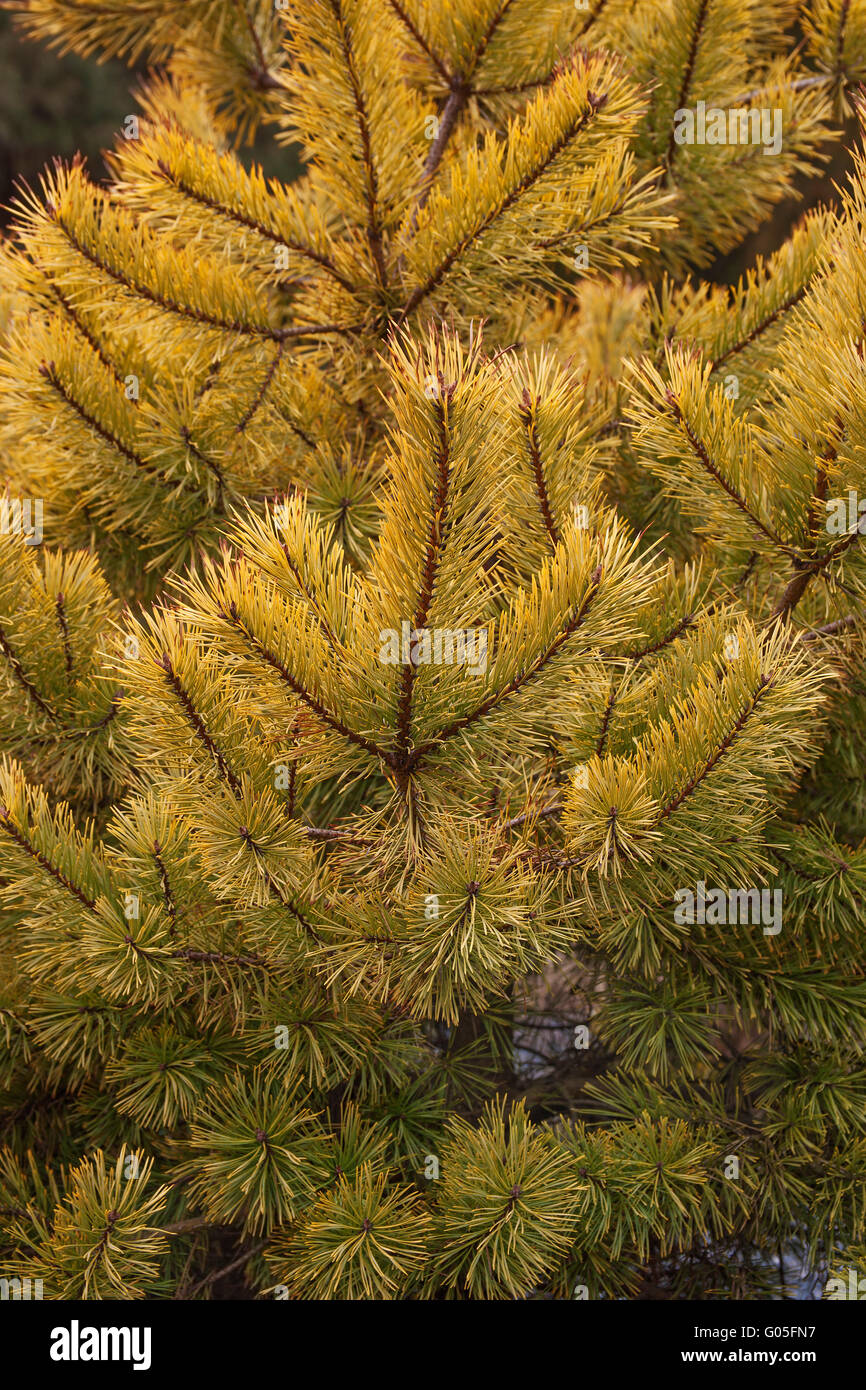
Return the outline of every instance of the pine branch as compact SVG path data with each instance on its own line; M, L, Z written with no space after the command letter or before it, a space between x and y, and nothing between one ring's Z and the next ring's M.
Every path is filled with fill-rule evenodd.
M827 85L833 79L826 75L811 75L784 83L785 90L795 93ZM721 104L724 110L749 106L766 94L766 87L757 87L745 92L740 93L735 97Z
M60 304L64 313L88 345L112 374L119 385L124 386L124 378L117 366L111 361L102 345L91 331L87 327L79 314L56 284L52 284L49 289Z
M712 367L715 371L731 357L741 352L759 338L765 331L771 327L786 313L804 299L808 288L808 284L803 284L798 290L751 329L749 333L733 343L722 353L712 360Z
M857 617L849 614L844 617L810 630L801 631L800 638L804 641L812 641L823 635L832 636L853 628L857 627Z
M504 831L518 828L528 822L558 814L562 807L562 802L556 802L539 809L525 812L499 823L499 827Z
M850 0L842 0L840 8L839 20L836 43L836 73L840 79L844 74L844 53L845 33L850 7Z
M67 677L71 679L73 672L73 661L69 638L69 630L63 594L59 591L55 600L55 611L60 631L64 654L64 659Z
M235 955L219 952L196 950L189 948L175 950L170 953L173 959L184 960L204 964L221 964L238 965L256 970L266 967L268 963L263 957L246 955ZM135 943L127 936L126 941L135 948Z
M12 647L4 630L0 627L0 650L6 658L14 678L37 708L53 722L59 722L59 716L49 703L42 697L34 685L26 675L19 658Z
M223 1278L246 1264L266 1247L267 1240L259 1240L249 1247L239 1256L227 1265L211 1272L196 1283L185 1294L186 1299L191 1299L203 1289Z
M604 11L607 7L609 0L596 0L595 5L591 9L582 27L578 32L578 37L582 38L588 30L601 16Z
M57 371L55 363L52 362L39 366L39 373L52 389L83 422L113 450L118 453L136 468L150 477L161 486L172 490L177 486L169 480L152 464L138 452L122 440L83 406L71 390L61 379Z
M358 330L359 325L319 324L299 324L277 329L223 318L216 314L181 303L163 294L102 259L75 236L71 230L56 217L54 222L63 232L71 246L95 268L128 291L162 310L224 332L270 340L276 343L335 335L350 335Z
M96 903L88 897L86 893L56 868L36 847L24 833L13 822L6 808L0 805L0 824L12 840L49 874L60 885L90 911L96 912Z
M245 432L263 403L276 373L281 363L285 347L284 343L279 343L263 378L262 382L249 406L235 427L238 435ZM316 448L315 444L303 430L297 430L298 435L312 448Z
M261 41L256 28L251 18L246 0L235 0L236 7L241 17L242 22L250 36L256 53L257 61L257 67L253 74L257 85L264 89L277 89L281 84L270 74Z
M190 453L207 467L216 481L217 487L216 511L224 514L225 508L224 490L225 486L225 479L222 470L216 461L204 454L192 439L190 430L185 425L181 427L181 436Z
M185 688L174 669L168 652L163 652L160 662L161 667L186 719L192 728L197 738L209 755L217 769L222 780L238 801L242 801L242 791L241 782L229 765L221 749L208 731L203 719L196 709L189 693Z
M422 566L413 624L414 631L422 631L426 626L445 538L451 467L450 435L444 404L438 399L433 403L438 436L434 472L435 479L429 502L430 517L428 539ZM418 668L411 662L404 666L397 706L395 728L397 750L394 763L401 768L410 761L412 698Z
M599 111L603 110L608 100L606 94L596 95L590 91L587 95L588 110L577 115L536 165L527 172L498 204L493 207L475 228L445 255L424 282L416 287L396 319L396 327L401 327L407 319L440 284L459 257L540 180L557 158L590 124Z
M368 217L366 231L367 240L380 287L384 289L388 283L384 255L382 222L380 212L380 197L376 169L373 156L368 114L358 72L349 29L343 13L342 0L327 0L331 10L342 48L353 99L360 138L362 143Z
M705 470L724 491L734 504L749 520L752 526L763 535L777 548L788 555L792 549L784 543L775 530L766 524L750 507L748 503L727 480L713 462L704 443L695 433L689 421L686 419L676 395L669 389L665 393L665 398L677 423L683 428L693 452Z
M663 806L655 822L655 826L668 818L698 789L728 751L744 728L764 697L773 684L773 675L761 675L755 694L742 710L732 728L719 743L705 764L686 784L677 795Z
M559 543L559 535L550 506L550 501L545 483L537 425L533 415L533 403L528 390L524 389L523 401L519 413L526 429L530 463L532 470L541 511L551 544L554 550Z
M497 709L507 698L521 690L540 675L572 635L580 630L601 587L602 568L600 564L590 577L588 588L569 621L545 651L526 669L497 691L492 692L483 702L468 713L450 722L433 738L424 741L411 752L406 760L407 770L414 770L422 758Z
M866 578L850 498L863 496L866 165L859 153L837 209L815 211L729 289L696 273L744 238L822 159L833 116L857 106L865 0L819 0L800 15L803 38L791 51L781 10L690 0L673 30L657 6L533 0L287 0L283 24L267 0L12 0L28 31L81 52L152 54L167 68L140 91L141 129L109 154L110 187L60 163L16 200L0 358L9 492L49 503L51 544L38 549L21 501L0 534L0 661L7 683L0 813L4 890L0 1208L13 1261L52 1270L52 1297L198 1297L231 1278L305 1299L570 1299L577 1279L598 1299L777 1296L792 1268L792 1231L819 1270L831 1244L853 1263L865 1249L859 1179L866 1157L858 1040L866 1024L866 979L858 954L866 887L860 622ZM740 109L781 110L785 147L677 148L670 105ZM303 156L291 185L234 153L262 120ZM156 1135L168 1188L125 1181L128 1134ZM744 1183L718 1183L720 1155L757 1155ZM434 1155L443 1169L421 1200L414 1178ZM575 293L575 242L590 253Z
M388 5L436 69L446 84L450 86L452 77L442 61L434 52L399 0L387 0Z
M690 90L699 48L701 42L710 0L699 0L697 11L686 62L678 95L674 109L679 110L685 107ZM678 150L675 124L672 120L670 134L664 160L666 170L670 173Z
M176 930L177 906L172 891L167 869L162 856L162 850L158 841L154 841L152 850L154 861L157 867L166 911L169 921L169 935L173 940Z
M420 189L409 225L411 232L416 228L418 215L425 205L435 176L453 132L471 94L471 87L459 78L452 78L450 82L451 89L445 105L439 118L438 132L432 144L422 171Z
M292 674L275 653L269 650L242 621L234 604L231 604L225 617L259 658L269 666L299 699L331 729L352 744L389 765L393 764L394 755L348 726Z
M165 160L160 158L156 162L156 166L168 184L177 191L210 211L252 231L275 245L284 247L323 270L338 284L350 294L357 295L357 287L342 274L327 255L319 252L313 247L287 236L240 209L228 206L200 189L195 188L171 169Z
M616 693L612 685L602 716L600 731L596 742L595 753L597 757L603 756L607 742L610 721L616 702Z
M639 650L627 653L627 659L636 663L664 649L692 628L698 617L698 613L688 613L665 634L655 642Z

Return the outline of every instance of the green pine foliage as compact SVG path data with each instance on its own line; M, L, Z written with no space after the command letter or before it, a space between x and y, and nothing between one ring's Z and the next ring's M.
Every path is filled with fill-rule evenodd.
M208 1298L219 1284L278 1299L773 1298L863 1267L866 1152L863 721L866 576L858 509L866 493L866 163L861 153L837 207L811 211L730 290L700 279L827 158L866 78L865 0L593 0L583 9L565 0L7 0L26 33L79 53L157 63L100 174L77 158L21 191L3 248L2 457L8 487L0 539L0 1024L0 1270L43 1280L45 1298ZM298 180L270 176L241 156L243 140L270 135ZM737 139L678 138L700 103Z

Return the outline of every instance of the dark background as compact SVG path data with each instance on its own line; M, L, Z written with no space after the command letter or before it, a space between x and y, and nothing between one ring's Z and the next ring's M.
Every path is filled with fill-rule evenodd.
M5 223L16 180L22 178L31 185L37 182L40 170L55 156L70 158L79 149L86 154L92 173L100 178L104 172L100 151L110 146L123 123L124 116L138 110L129 93L136 76L122 63L113 61L102 64L69 55L61 57L43 45L23 38L9 15L0 12L0 220Z
M130 67L117 59L100 63L94 58L82 59L73 54L62 55L42 43L26 38L9 14L0 11L0 228L10 221L9 204L20 181L37 187L40 172L55 157L69 160L78 151L85 155L92 177L99 182L106 172L101 152L113 146L126 116L139 110L133 91L147 74L147 64ZM253 145L238 150L245 163L260 162L266 173L293 178L302 166L294 149L275 145L272 129L263 131Z

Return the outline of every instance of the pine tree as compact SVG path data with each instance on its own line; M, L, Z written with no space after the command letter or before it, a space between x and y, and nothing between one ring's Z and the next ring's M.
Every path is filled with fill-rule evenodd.
M59 163L19 196L3 258L3 458L8 490L0 542L2 989L0 1241L4 1274L43 1278L46 1298L207 1298L226 1270L263 1298L753 1298L786 1296L795 1268L818 1281L863 1263L866 1148L863 721L866 582L858 500L866 496L866 160L859 152L838 206L811 211L731 289L700 278L827 160L866 80L866 0L586 0L128 0L8 0L27 34L71 50L156 64L107 157L108 177ZM303 157L300 180L267 178L244 158L244 142L263 127ZM683 112L706 124L692 141Z

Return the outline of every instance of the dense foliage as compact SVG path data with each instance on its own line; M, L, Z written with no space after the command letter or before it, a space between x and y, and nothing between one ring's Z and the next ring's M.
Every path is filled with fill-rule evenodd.
M730 292L699 278L714 257L739 245L831 150L866 73L866 0L586 0L35 0L11 2L26 32L74 50L158 64L109 155L109 178L59 162L18 199L3 264L2 459L9 486L0 542L0 727L7 756L0 772L0 1237L4 1275L43 1278L45 1298L207 1297L228 1276L277 1298L774 1297L802 1270L819 1282L864 1260L866 803L862 767L866 474L866 164L860 155L838 211L814 210ZM238 142L269 130L302 178L271 178L241 160Z

